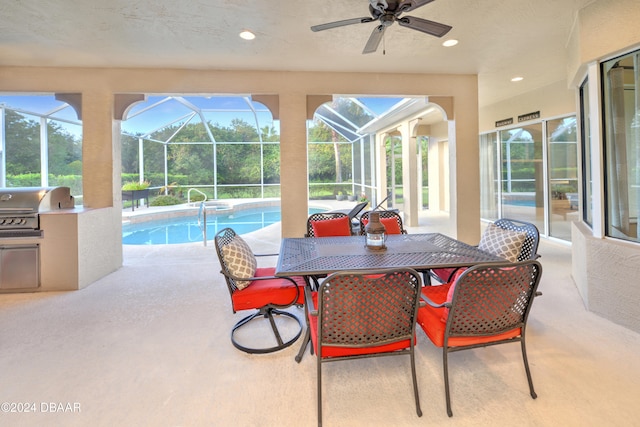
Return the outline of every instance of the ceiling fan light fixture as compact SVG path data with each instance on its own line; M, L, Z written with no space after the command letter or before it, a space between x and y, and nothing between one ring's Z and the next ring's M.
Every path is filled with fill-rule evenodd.
M374 53L377 49L379 44L384 38L384 30L389 26L397 22L400 26L425 33L432 36L440 38L446 35L453 28L448 25L413 16L404 16L403 13L413 11L418 8L426 5L435 0L369 0L369 10L370 16L340 20L323 24L311 26L312 31L317 32L350 25L370 23L378 21L369 38L362 53L365 54Z
M454 39L449 39L445 41L441 44L445 47L451 47L456 45L460 42L458 40Z
M256 37L254 33L249 30L244 30L239 33L239 35L240 37L245 40L252 40Z

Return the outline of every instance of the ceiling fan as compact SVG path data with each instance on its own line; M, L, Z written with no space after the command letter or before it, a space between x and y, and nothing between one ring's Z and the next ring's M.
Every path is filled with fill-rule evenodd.
M404 12L409 12L427 4L435 0L369 0L369 11L372 17L367 17L355 18L317 25L311 27L312 31L316 32L348 25L378 21L381 23L375 27L366 44L362 53L366 54L375 52L383 38L386 28L396 22L402 26L438 37L442 37L452 29L451 26L412 16L401 16Z

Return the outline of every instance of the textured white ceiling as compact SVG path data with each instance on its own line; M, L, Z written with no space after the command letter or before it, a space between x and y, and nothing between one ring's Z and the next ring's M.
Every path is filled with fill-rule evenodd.
M287 1L259 0L82 0L13 0L0 3L0 66L164 67L210 69L432 73L478 74L480 105L486 105L566 78L565 46L578 10L594 0L437 0L408 14L454 26L443 40L395 24L387 29L384 44L386 54L382 54L382 45L376 54L364 55L360 54L376 23L359 24L313 33L309 26L345 19L369 16L367 0L309 0ZM251 42L240 39L237 33L246 28L256 32L257 38ZM456 38L461 42L451 49L440 45L445 38ZM511 83L509 78L519 74L526 79L519 83Z

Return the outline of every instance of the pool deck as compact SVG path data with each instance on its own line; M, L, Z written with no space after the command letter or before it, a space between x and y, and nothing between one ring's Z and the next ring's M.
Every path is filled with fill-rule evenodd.
M128 208L122 209L122 218L123 224L134 223L155 220L159 220L185 216L197 216L200 206L200 202L195 203L166 206L150 206L142 205L133 211ZM280 199L274 198L267 199L233 199L211 200L206 202L207 206L207 213L220 212L220 211L231 212L235 210L246 209L251 209L269 206L280 206ZM325 208L328 210L349 210L358 203L353 201L321 200L311 200L310 206L316 208Z

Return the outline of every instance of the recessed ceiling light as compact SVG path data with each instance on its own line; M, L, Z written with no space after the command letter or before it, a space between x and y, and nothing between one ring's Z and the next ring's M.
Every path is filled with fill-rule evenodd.
M458 44L458 40L452 39L450 39L443 42L443 46L448 47L454 46Z
M244 30L238 35L243 39L248 40L252 40L256 38L255 34L248 30Z
M513 82L518 82L523 80L524 78L520 76L516 76L518 77L514 77L510 80Z

